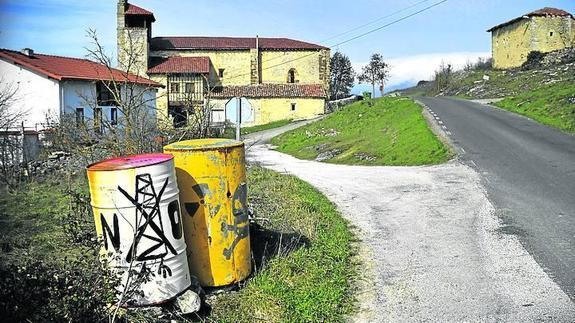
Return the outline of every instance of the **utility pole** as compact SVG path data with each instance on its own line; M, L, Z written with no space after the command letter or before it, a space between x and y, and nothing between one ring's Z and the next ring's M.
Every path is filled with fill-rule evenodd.
M240 141L241 115L241 97L238 97L236 103L236 140Z

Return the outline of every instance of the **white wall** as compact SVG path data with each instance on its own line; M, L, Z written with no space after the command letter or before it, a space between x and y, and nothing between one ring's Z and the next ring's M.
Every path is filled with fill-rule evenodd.
M86 121L93 120L93 108L96 101L96 85L94 81L67 80L63 81L57 81L23 67L15 65L0 58L0 78L3 86L7 84L14 84L17 88L17 101L9 108L12 113L25 112L24 122L25 127L40 130L46 126L47 117L57 122L61 116L61 112L74 114L77 108L84 108L84 116ZM143 86L135 85L134 90L135 94L144 91L143 98L147 103L147 108L143 109L149 122L155 126L157 121L156 104L156 91ZM103 117L109 121L111 117L111 106L98 106L102 109ZM118 109L118 118L123 117ZM62 102L59 101L62 96Z
M62 81L63 93L63 113L74 115L77 108L84 108L84 120L89 122L93 120L94 116L94 108L97 101L96 90L96 84L92 81ZM156 103L156 91L148 89L143 86L137 85L133 87L134 91L134 97L138 97L143 90L145 92L142 97L143 101L147 102L147 107L141 111L146 114L146 119L155 126L157 122ZM114 106L97 106L101 108L104 120L111 121L111 111ZM122 118L120 109L118 109L118 118Z
M24 123L26 127L42 129L43 125L46 121L46 115L57 115L59 112L59 82L20 66L16 66L0 58L0 77L2 84L2 88L5 84L13 84L17 89L17 101L9 108L12 113L25 112Z

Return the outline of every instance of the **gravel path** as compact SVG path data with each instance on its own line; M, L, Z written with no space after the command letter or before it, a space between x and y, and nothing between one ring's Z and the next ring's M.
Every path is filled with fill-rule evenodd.
M500 224L481 184L479 175L471 168L455 160L443 165L419 167L373 167L336 165L302 160L271 150L266 141L281 132L299 125L290 126L251 135L246 140L248 160L277 171L290 173L315 186L337 205L346 219L356 227L356 233L362 242L360 254L364 261L357 294L359 310L352 320L360 322L387 322L410 321L454 322L539 321L573 322L575 318L575 305L568 297L544 272L514 236L502 233Z

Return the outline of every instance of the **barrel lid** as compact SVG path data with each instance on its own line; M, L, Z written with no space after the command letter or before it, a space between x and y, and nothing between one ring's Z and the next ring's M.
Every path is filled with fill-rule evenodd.
M173 151L190 151L211 150L215 150L225 148L229 148L240 147L244 145L243 142L229 139L219 138L209 138L207 139L197 139L182 141L170 144L164 147L164 152Z
M158 164L167 161L171 160L174 156L167 154L155 153L153 154L147 154L133 155L121 157L117 157L105 160L98 162L92 164L87 167L88 171L109 171L130 169Z

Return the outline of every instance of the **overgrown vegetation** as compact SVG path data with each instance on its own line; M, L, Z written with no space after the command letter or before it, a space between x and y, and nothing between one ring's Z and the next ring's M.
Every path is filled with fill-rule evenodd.
M263 225L251 230L252 246L257 266L255 274L239 292L220 296L215 301L210 319L223 322L252 322L256 321L277 322L335 322L344 320L344 316L352 311L351 283L356 274L357 269L351 259L354 251L352 247L353 237L346 222L338 213L334 204L308 184L292 176L284 175L254 166L248 170L249 197L250 205L254 208L256 220Z
M515 96L509 97L502 101L495 103L496 106L510 111L524 115L546 125L554 127L570 133L575 133L575 82L559 82L561 83L549 84L537 89L521 93Z
M250 206L254 209L257 223L251 230L254 272L236 293L218 293L211 303L212 311L204 320L230 322L250 322L259 318L268 321L340 321L352 310L351 282L356 272L351 260L353 249L351 245L353 238L346 223L337 212L335 206L309 185L291 176L283 175L257 167L251 167L248 172ZM98 261L99 246L90 209L86 182L81 175L67 179L51 177L23 183L13 192L3 191L0 195L0 261L0 316L6 321L108 322L115 305L117 280ZM121 311L119 321L158 321L158 312L131 310ZM186 321L195 317L171 316L169 305L164 312L164 318L176 318L180 321Z
M114 286L117 280L109 273L98 260L98 243L87 201L87 188L75 180L65 181L53 179L24 183L16 190L12 192L3 191L0 195L0 242L2 249L0 256L0 316L6 321L38 321L69 322L90 321L94 322L107 321L109 309L115 298Z
M278 150L295 156L304 159L324 160L331 163L369 165L413 165L436 164L447 161L451 156L448 148L437 139L428 127L421 113L421 107L412 100L407 98L386 98L356 102L341 110L330 115L319 121L286 133L272 139L272 143L278 146Z

